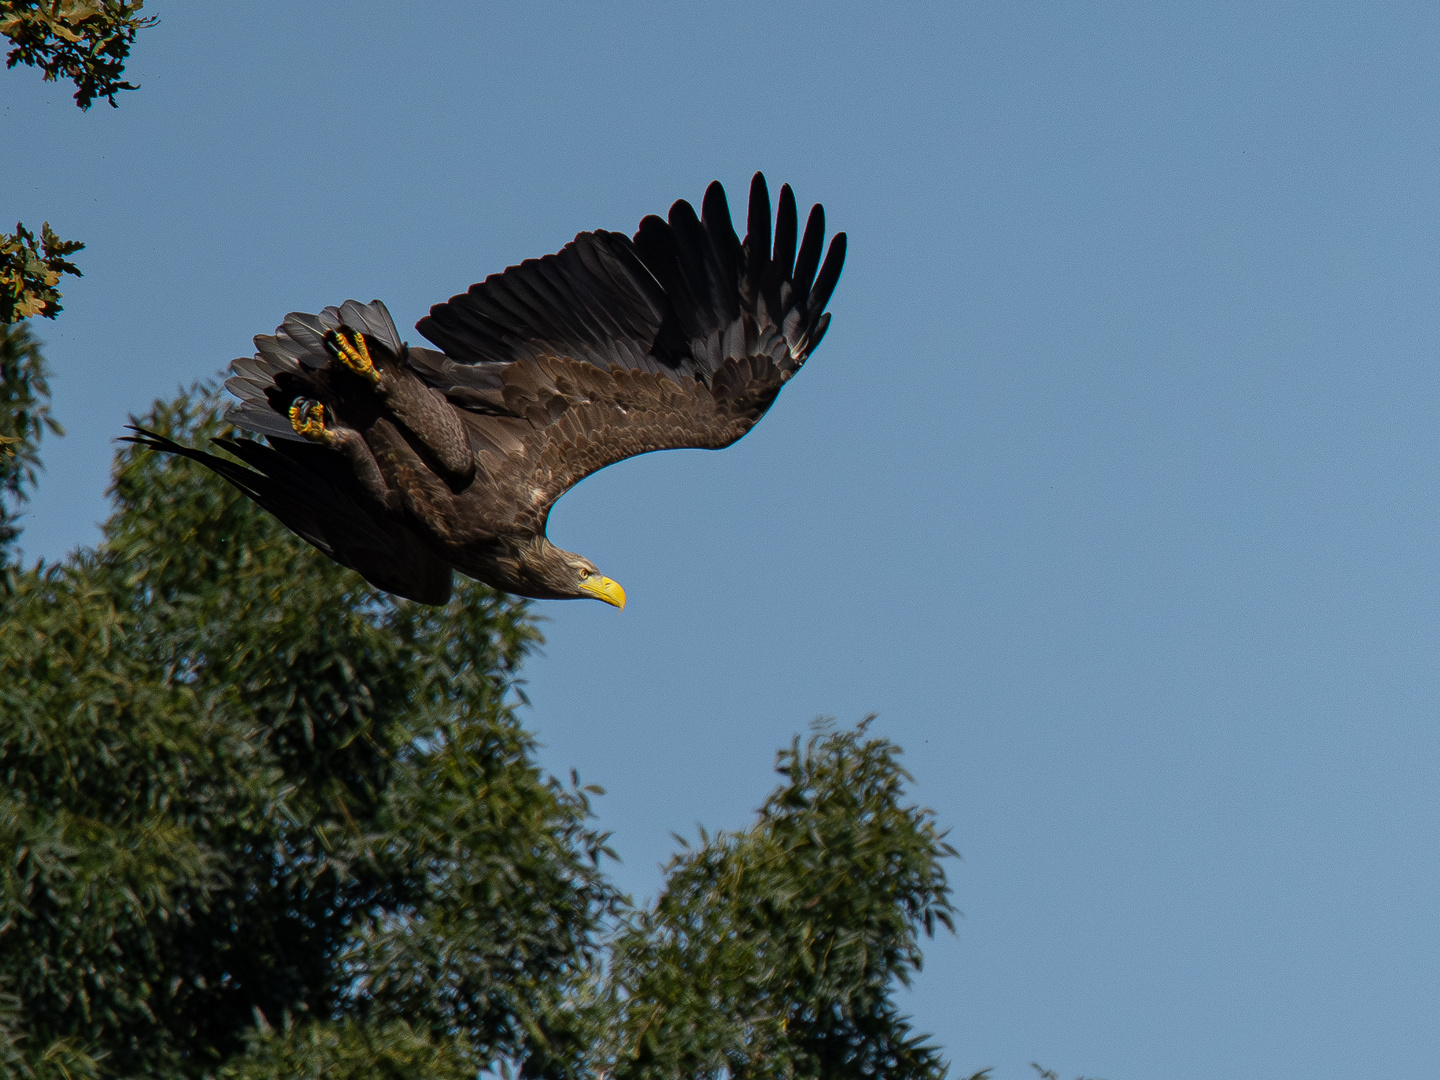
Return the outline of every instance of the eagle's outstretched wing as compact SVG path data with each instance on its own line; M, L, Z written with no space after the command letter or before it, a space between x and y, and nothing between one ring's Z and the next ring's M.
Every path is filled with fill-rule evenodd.
M757 173L751 185L746 239L737 239L723 189L717 181L707 189L699 218L683 199L672 206L668 222L652 215L643 220L634 238L603 231L581 233L559 253L519 264L432 308L416 327L444 352L410 348L410 367L464 410L486 472L517 499L516 521L540 530L552 502L588 474L630 456L661 449L724 447L749 430L822 338L831 318L824 310L843 266L847 237L836 234L822 263L824 211L813 207L800 243L795 200L788 185L782 188L772 236L770 200L763 176Z

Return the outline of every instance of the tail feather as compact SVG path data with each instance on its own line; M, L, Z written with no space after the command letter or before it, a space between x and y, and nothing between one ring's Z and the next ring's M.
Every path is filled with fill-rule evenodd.
M451 568L434 556L415 535L391 519L365 509L361 492L348 493L336 484L339 477L325 477L296 460L293 454L311 449L308 444L286 445L289 454L250 440L220 438L214 443L246 464L180 444L158 433L132 426L134 433L123 440L198 462L225 479L297 535L340 564L358 572L374 587L426 604L444 604L450 596L453 574Z

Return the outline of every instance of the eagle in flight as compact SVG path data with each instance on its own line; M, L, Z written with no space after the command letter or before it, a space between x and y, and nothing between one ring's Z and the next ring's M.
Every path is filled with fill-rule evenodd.
M274 334L255 337L256 356L234 360L227 387L238 399L227 419L267 440L217 438L230 457L216 456L138 428L131 441L196 460L219 474L305 540L381 589L425 604L444 604L456 570L506 592L538 599L595 598L623 608L625 592L584 557L558 548L546 538L546 521L554 501L587 475L631 456L666 449L728 447L755 425L822 339L831 317L824 310L841 273L847 236L836 233L823 259L824 211L815 205L801 237L793 192L782 186L772 234L770 197L761 173L750 188L746 238L737 239L723 187L716 181L705 192L700 217L684 199L671 206L668 221L647 215L633 237L610 231L582 232L558 253L515 265L432 308L416 329L440 351L405 344L383 303L348 301L315 314L291 313Z

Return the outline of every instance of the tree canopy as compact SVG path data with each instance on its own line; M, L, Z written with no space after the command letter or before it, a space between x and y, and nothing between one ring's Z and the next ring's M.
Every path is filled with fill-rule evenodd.
M483 1068L539 1077L941 1077L944 1060L899 1014L891 994L921 966L920 939L954 917L942 862L951 851L929 812L908 804L898 748L865 729L820 726L779 754L780 784L746 831L701 837L671 860L659 898L638 907L607 879L608 839L590 816L595 788L543 775L519 716L521 662L541 639L529 605L471 582L444 608L427 608L381 594L307 546L225 484L193 464L128 446L117 453L103 542L54 565L16 566L10 545L0 632L0 1077L473 1077ZM47 420L43 364L24 326L6 329L3 391L24 408L0 477L11 514L31 482ZM216 390L203 385L156 405L142 423L185 442L221 432Z

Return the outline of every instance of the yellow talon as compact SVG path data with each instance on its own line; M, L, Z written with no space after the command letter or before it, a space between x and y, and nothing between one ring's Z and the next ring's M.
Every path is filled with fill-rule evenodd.
M376 383L380 382L380 375L371 358L362 333L353 332L353 341L347 338L343 331L332 331L327 340L339 360L353 371Z
M293 430L303 438L328 444L335 436L324 427L325 408L321 402L308 399L296 399L290 407L288 416Z

